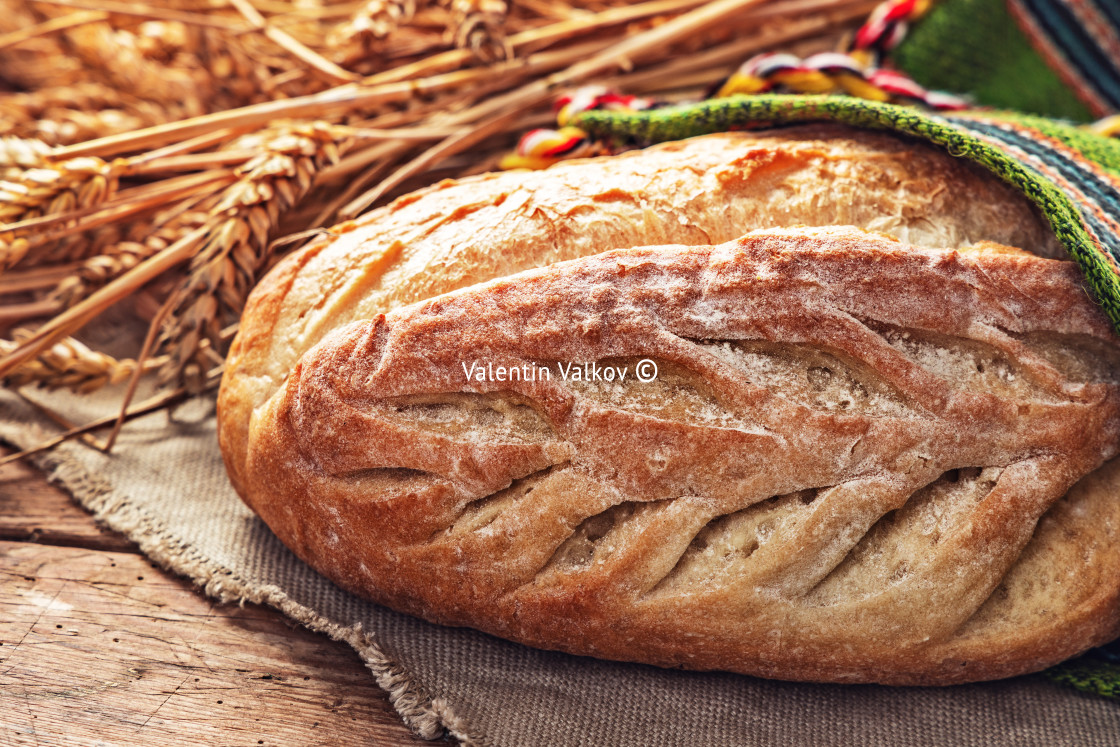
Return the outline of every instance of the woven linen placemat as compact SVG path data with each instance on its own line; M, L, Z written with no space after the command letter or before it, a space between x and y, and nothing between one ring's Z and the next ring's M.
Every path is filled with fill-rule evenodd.
M721 673L696 673L603 661L530 649L466 629L444 628L382 608L338 589L291 554L242 503L228 483L217 444L213 400L206 397L179 407L171 418L162 412L128 423L111 457L72 441L40 459L40 466L101 521L128 536L154 561L195 581L204 594L223 600L245 600L272 605L308 627L350 644L358 651L407 724L419 735L432 738L448 733L467 744L490 745L823 745L1115 745L1120 739L1120 711L1115 702L1058 685L1038 676L947 688L813 685L779 682ZM56 431L38 410L11 392L0 392L0 437L19 447L33 446ZM119 406L119 391L109 390L89 398L32 392L37 399L79 423L111 413Z

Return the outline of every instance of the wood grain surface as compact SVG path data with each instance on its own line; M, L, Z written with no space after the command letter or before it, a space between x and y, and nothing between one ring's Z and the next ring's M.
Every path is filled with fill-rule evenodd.
M255 605L221 605L202 596L189 582L160 571L144 558L126 538L98 527L70 498L25 465L0 467L0 745L429 745L406 729L354 651L347 645L301 628L273 610Z

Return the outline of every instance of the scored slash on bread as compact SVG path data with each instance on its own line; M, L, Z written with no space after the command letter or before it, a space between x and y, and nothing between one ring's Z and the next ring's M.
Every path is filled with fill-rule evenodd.
M966 251L924 249L851 228L759 231L720 246L635 248L564 262L444 295L335 330L302 357L286 381L252 417L242 483L245 500L299 556L344 587L435 622L469 626L531 645L608 658L803 680L943 684L1034 671L1113 637L1120 629L1120 474L1109 464L1120 442L1120 346L1071 264L985 243ZM657 362L655 381L575 382L558 373L562 364L593 362L633 370L641 358ZM552 372L514 381L470 378L463 368L475 363Z

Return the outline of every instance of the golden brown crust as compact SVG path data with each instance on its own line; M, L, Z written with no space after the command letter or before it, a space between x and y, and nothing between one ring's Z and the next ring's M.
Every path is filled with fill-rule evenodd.
M993 177L926 145L893 136L822 125L757 134L727 133L669 143L615 157L563 163L543 172L492 174L436 184L365 216L327 244L318 244L286 260L251 296L230 358L219 399L221 445L233 483L244 494L243 466L251 415L276 391L301 355L336 327L477 282L610 249L642 245L722 243L759 227L849 225L885 232L916 244L959 248L984 239L1024 247L1044 256L1060 252L1056 242L1023 197Z
M1001 677L1042 668L1117 634L1120 565L1117 463L1084 477L1116 454L1120 428L1117 342L1070 264L987 247L965 252L921 249L849 229L759 232L717 247L632 249L563 263L454 293L338 329L304 356L284 385L252 419L243 484L247 501L295 553L341 585L393 607L442 623L467 625L532 645L625 660L807 680L937 684ZM559 371L568 362L626 365L632 377L620 384L576 382ZM472 364L535 371L515 382L470 374ZM661 366L654 382L634 381L636 362L647 357Z

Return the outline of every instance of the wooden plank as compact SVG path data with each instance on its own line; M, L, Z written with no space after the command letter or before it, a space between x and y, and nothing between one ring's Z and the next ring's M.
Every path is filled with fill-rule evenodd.
M0 466L0 540L16 540L38 542L46 544L92 548L123 552L139 552L134 544L121 535L98 526L82 508L66 493L46 481L38 471L23 462ZM0 449L0 455L8 454L8 450Z
M0 745L282 744L381 745L429 744L409 734L351 648L293 625L275 611L255 606L216 605L196 592L189 584L159 571L140 555L21 542L0 542Z

